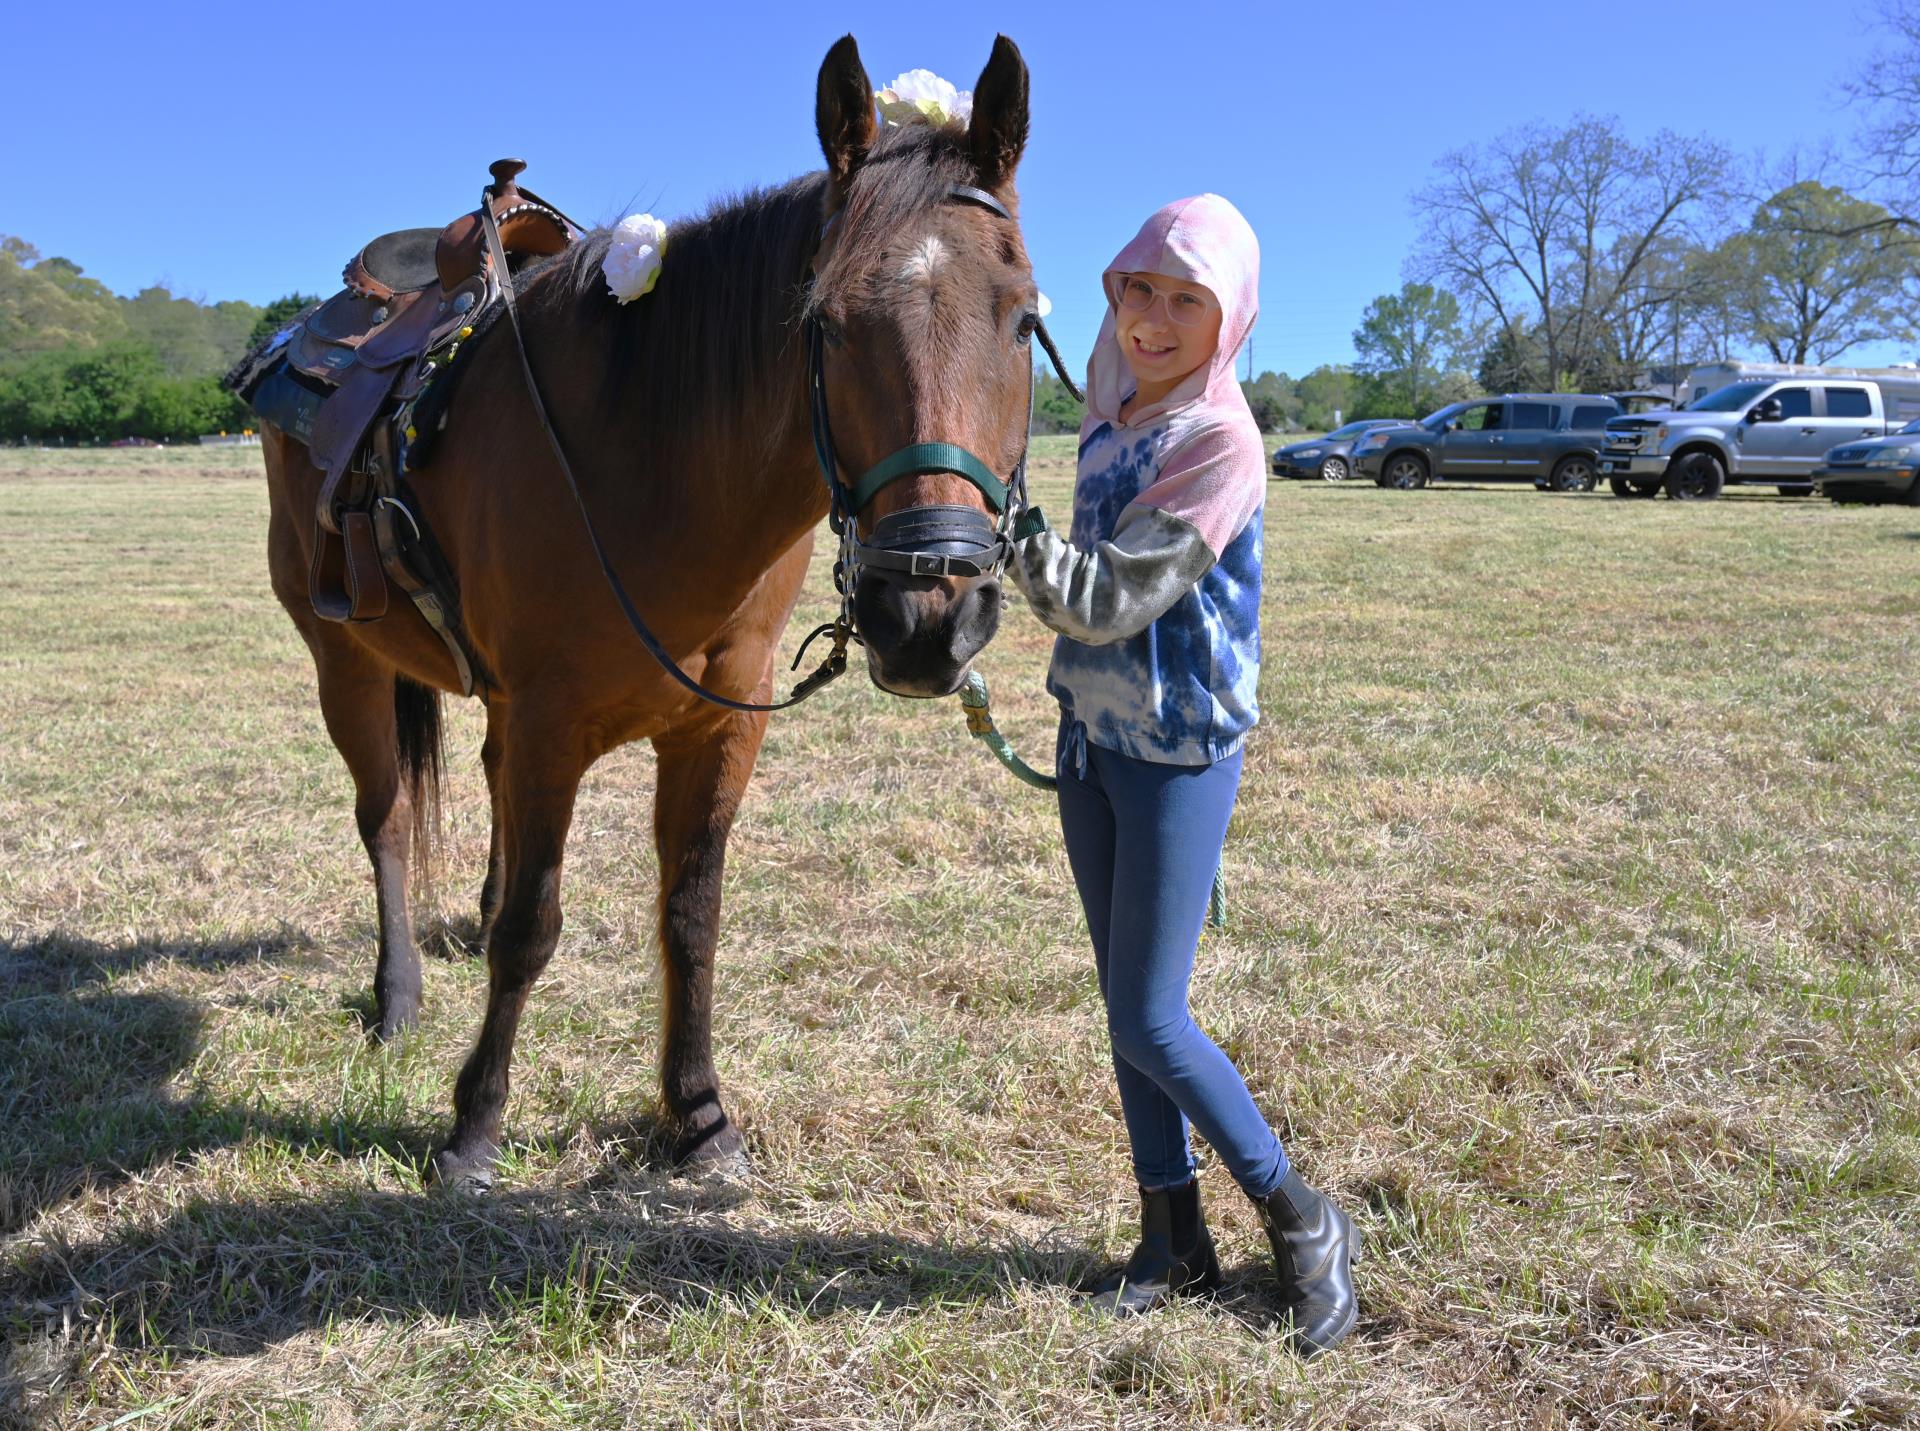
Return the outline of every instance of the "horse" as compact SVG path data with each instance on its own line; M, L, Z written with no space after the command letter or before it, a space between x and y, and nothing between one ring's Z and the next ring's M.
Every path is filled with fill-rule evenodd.
M675 1164L694 1169L744 1164L745 1142L723 1106L711 1046L713 983L726 844L766 730L771 695L776 646L801 591L817 528L833 504L834 460L858 473L909 444L955 444L1001 475L1023 471L1032 398L1031 343L1040 304L1018 219L1014 177L1028 137L1028 67L1002 34L977 82L970 120L883 127L852 35L832 45L818 72L814 120L825 169L726 199L674 228L657 287L636 302L615 304L601 277L610 234L602 229L518 273L515 324L496 323L464 343L450 416L414 492L458 585L467 642L486 674L483 764L493 805L491 847L479 914L489 980L484 1020L453 1088L454 1127L425 1172L444 1182L485 1187L498 1157L518 1020L561 935L561 871L577 787L596 758L631 741L650 740L656 753L657 936L663 971L659 1082ZM421 975L408 909L408 865L438 812L442 695L463 688L446 643L406 601L376 621L340 623L317 618L307 589L321 472L302 442L268 424L262 435L271 507L268 543L272 588L312 653L323 720L354 781L356 822L372 866L378 921L374 1039L396 1038L420 1015ZM952 694L998 627L1000 575L908 560L862 566L848 602L874 686L912 698ZM988 524L981 486L949 470L917 470L846 507L855 545L930 511ZM646 626L691 681L684 685L640 645L592 557L583 510ZM535 369L555 438L548 441L529 379ZM692 693L691 680L733 699L723 706Z

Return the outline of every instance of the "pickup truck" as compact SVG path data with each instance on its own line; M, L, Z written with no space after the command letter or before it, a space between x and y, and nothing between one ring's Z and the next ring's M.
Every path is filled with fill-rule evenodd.
M1772 484L1784 495L1810 495L1816 470L1829 450L1844 443L1883 436L1893 429L1881 383L1872 379L1751 378L1726 385L1682 409L1650 412L1609 420L1597 465L1617 496L1652 496L1664 489L1670 498L1698 500L1716 498L1727 483Z

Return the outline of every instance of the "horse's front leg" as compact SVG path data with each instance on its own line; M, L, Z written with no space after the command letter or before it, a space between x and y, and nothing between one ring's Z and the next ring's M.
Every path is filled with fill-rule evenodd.
M661 1075L665 1107L676 1125L675 1161L698 1168L744 1165L744 1142L722 1107L711 1047L713 966L717 947L726 843L743 794L750 780L766 726L766 715L728 714L695 736L677 733L655 740L658 764L655 818L660 877L658 916L663 968Z
M579 730L558 700L539 710L505 703L505 712L490 712L489 744L499 735L493 780L496 829L501 851L499 902L488 932L489 995L480 1035L457 1080L454 1094L455 1124L447 1146L434 1156L433 1172L443 1181L484 1186L490 1182L498 1152L518 1024L532 988L557 946L562 922L560 887L563 856L577 788L587 762Z

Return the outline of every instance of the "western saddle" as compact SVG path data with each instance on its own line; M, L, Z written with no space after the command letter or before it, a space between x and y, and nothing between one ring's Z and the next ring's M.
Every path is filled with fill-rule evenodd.
M411 421L431 383L450 366L460 346L503 300L495 253L511 272L527 259L560 253L582 234L579 225L514 182L526 164L505 158L492 165L480 207L440 229L407 229L377 237L354 255L343 272L346 288L302 313L242 361L227 381L255 412L305 443L314 464L325 473L316 505L317 539L310 571L310 597L316 614L331 621L373 621L388 613L388 583L400 587L446 644L468 694L486 683L464 641L453 574L417 509L405 474L422 466L427 448Z

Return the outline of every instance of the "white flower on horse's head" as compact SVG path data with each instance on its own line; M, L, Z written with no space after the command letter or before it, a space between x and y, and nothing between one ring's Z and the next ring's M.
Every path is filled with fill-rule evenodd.
M914 69L896 78L892 85L878 91L875 97L883 123L897 126L913 120L925 120L937 125L953 120L966 124L970 119L973 97L971 91L959 91L952 83L925 69Z
M651 291L660 273L667 242L667 225L648 213L624 217L612 231L602 269L610 294L623 305Z

